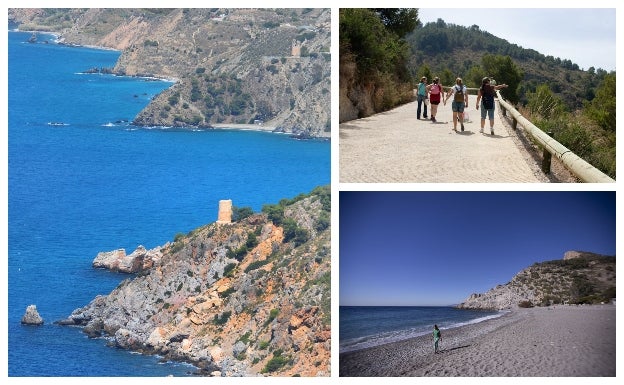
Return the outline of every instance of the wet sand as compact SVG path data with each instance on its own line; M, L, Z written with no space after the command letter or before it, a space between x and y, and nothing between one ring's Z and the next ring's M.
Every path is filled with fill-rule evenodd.
M550 376L560 377L571 376L589 377L600 376L616 376L616 305L562 306L546 308L518 309L499 318L454 329L442 330L441 353L434 355L432 337L428 335L371 348L339 354L339 376L425 376L462 377L511 376L519 377Z

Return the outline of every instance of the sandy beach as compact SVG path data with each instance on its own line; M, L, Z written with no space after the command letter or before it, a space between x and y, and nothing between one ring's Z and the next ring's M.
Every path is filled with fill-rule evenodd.
M272 132L277 128L273 126L267 126L255 124L243 124L225 123L223 124L211 124L213 128L218 129L235 129L240 130L261 131Z
M542 308L518 309L498 318L475 324L442 331L441 354L434 354L432 339L429 335L371 348L339 354L339 376L413 376L474 377L507 376L524 377L545 376L564 377L568 376L589 377L616 375L616 305L572 306L560 306Z

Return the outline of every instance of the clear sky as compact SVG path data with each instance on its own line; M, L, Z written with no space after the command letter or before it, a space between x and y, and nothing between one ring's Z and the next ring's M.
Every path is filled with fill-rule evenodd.
M615 229L616 223L615 192L553 191L493 191L434 192L341 191L339 203L339 289L340 305L453 305L461 302L472 293L482 293L499 284L506 284L518 272L536 262L560 259L567 250L579 250L611 255L616 255Z
M570 60L586 70L590 67L601 68L608 71L616 70L616 15L615 8L529 8L525 9L515 8L445 8L441 9L419 8L419 18L423 24L434 22L439 18L443 19L446 23L467 26L478 25L480 29L521 47L533 49L543 54Z

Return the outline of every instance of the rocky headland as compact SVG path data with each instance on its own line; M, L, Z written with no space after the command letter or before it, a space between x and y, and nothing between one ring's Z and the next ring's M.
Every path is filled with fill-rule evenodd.
M536 263L515 275L510 282L496 286L485 293L472 293L458 308L498 310L522 307L545 306L556 304L591 304L608 302L615 297L616 275L615 256L606 256L589 252L579 251L567 251L562 259Z
M107 295L98 296L90 304L76 310L57 324L79 326L91 338L106 337L112 346L148 354L160 355L165 360L183 361L195 365L202 376L252 376L267 375L290 376L329 376L331 346L330 297L330 188L326 186L275 205L265 205L261 213L254 213L248 208L233 208L231 219L218 215L219 220L183 235L179 233L171 243L150 250L140 247L129 255L122 249L97 254L93 266L134 274Z
M53 32L62 44L104 47L122 51L118 61L112 69L85 68L85 72L99 72L150 78L174 79L175 83L157 96L133 120L134 125L204 128L211 128L216 124L246 124L292 134L298 137L330 137L331 9L296 8L292 9L198 9L99 9L95 8L77 9L8 9L9 22L18 24L20 30Z

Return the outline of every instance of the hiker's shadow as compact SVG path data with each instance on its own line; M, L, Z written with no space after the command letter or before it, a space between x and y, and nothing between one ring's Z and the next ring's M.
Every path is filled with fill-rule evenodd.
M441 349L440 352L443 353L450 352L461 349L467 348L471 346L470 344L468 345L460 346L447 349Z
M495 134L491 134L483 132L484 133L480 133L484 136L495 139L500 139L505 138L510 136L506 136Z
M474 132L466 130L464 131L462 131L458 129L456 133L462 135L467 136L474 135Z

